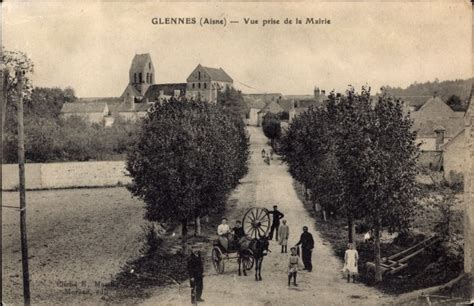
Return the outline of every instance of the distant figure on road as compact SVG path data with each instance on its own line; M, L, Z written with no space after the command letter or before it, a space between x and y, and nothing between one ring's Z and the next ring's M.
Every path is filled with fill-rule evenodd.
M270 165L270 158L268 154L267 153L264 159L265 163L268 165Z
M297 256L297 251L296 247L292 247L290 250L289 260L288 267L288 286L290 286L291 282L291 278L293 278L293 284L294 286L298 286L296 282L297 272L300 265L300 259L298 255Z
M203 290L203 263L200 252L200 247L193 245L191 251L187 264L187 268L189 275L190 279L191 293L191 303L196 305L196 302L203 302L205 301L201 298Z
M353 243L349 243L348 248L345 252L345 259L344 270L347 274L347 282L350 282L350 279L351 275L354 283L356 282L356 277L358 273L358 260L359 258L357 250L355 248L355 244Z
M266 153L265 149L262 149L261 154L262 158L265 158L266 154Z
M312 236L313 235L308 232L308 228L309 227L305 226L303 228L303 232L300 237L300 239L296 245L297 246L301 245L302 251L302 258L304 266L303 270L307 270L309 272L313 271L312 270L312 251L314 247L314 241Z
M270 153L270 159L273 160L273 156L274 152L273 148L271 148Z
M289 228L287 224L286 226L287 221L286 220L282 220L282 224L279 229L278 241L282 248L281 251L281 253L287 253L287 245L289 237Z
M284 216L284 214L279 211L278 212L277 205L274 205L272 211L268 211L270 212L268 213L273 215L273 218L271 228L269 235L269 240L272 240L274 231L276 230L276 240L278 240L278 231L280 224L280 218L281 220Z

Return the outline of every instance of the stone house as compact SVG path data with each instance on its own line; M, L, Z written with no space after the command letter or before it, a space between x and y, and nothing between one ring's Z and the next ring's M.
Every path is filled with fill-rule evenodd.
M187 84L185 83L170 83L166 84L154 84L150 86L145 94L144 98L145 102L162 102L163 100L171 98L171 97L180 98L185 96Z
M464 170L466 164L465 149L466 151L465 130L463 129L450 141L443 146L443 165L444 175L447 180L451 181L456 178L456 175L462 174Z
M233 79L221 68L215 68L205 67L199 64L188 77L186 80L187 84L186 91L186 98L200 99L211 103L217 103L217 95L219 91L223 91L227 87L233 87Z
M292 100L292 106L289 112L289 123L291 123L295 117L306 110L311 107L319 107L325 105L329 99L326 95L325 90L321 90L317 85L314 90L313 96L307 95L309 96L286 96L286 100Z
M265 93L263 94L243 94L243 98L248 110L246 117L246 121L247 125L258 126L258 114L266 105L272 101L276 101L282 97L282 95L278 93Z
M464 150L465 157L464 174L464 222L463 226L464 230L464 272L469 274L472 281L473 277L474 254L473 250L474 246L474 235L471 234L474 229L474 149L474 85L472 86L468 108L463 119L464 119L465 129L464 137L466 150ZM471 284L468 294L472 296L474 288Z
M417 133L416 143L420 145L420 149L422 152L435 151L437 150L437 134L434 129L441 126L444 128L443 140L443 144L447 143L463 129L463 112L455 112L438 97L433 96L417 111L410 113L410 116L413 121L413 128Z
M64 118L68 118L72 116L77 116L82 118L92 123L107 124L108 126L107 122L110 122L111 114L107 102L71 102L69 103L64 103L61 110L61 116Z

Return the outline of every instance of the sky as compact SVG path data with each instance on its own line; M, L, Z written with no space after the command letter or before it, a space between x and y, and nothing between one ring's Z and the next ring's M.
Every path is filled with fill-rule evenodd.
M79 97L116 97L121 95L128 82L128 73L133 55L141 53L150 53L155 69L155 83L182 83L198 64L211 67L222 67L234 80L236 87L247 93L264 92L276 92L284 94L311 94L315 86L327 90L344 91L349 84L357 88L368 83L375 91L384 85L405 87L414 82L468 78L472 76L472 21L471 8L468 1L429 2L391 2L381 3L373 2L269 3L213 3L119 2L37 2L13 1L2 5L2 44L9 50L17 49L26 52L36 65L32 78L35 86L52 87L73 87ZM307 17L329 19L332 24L272 25L262 26L263 19L301 19L305 21ZM153 17L197 17L196 25L152 25ZM227 25L199 26L200 18L226 19ZM244 18L259 19L259 25L245 25ZM240 22L230 25L231 20Z

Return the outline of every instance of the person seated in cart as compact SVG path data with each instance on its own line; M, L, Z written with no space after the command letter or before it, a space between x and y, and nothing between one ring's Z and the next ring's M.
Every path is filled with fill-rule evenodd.
M229 246L229 239L231 235L231 231L226 218L222 218L222 223L218 226L217 231L219 237L218 239L221 246L226 250L228 250Z
M242 226L242 224L240 220L237 220L236 223L235 227L232 229L233 233L234 246L237 247L239 242L242 239L240 238L246 237L246 235Z

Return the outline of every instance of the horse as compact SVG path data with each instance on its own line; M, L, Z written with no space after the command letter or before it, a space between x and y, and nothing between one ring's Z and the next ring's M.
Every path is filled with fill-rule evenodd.
M255 238L250 240L246 237L242 238L239 242L238 249L238 275L241 276L241 265L245 257L253 257L254 261L255 269L255 281L262 281L261 272L263 259L269 251L269 238L266 236L260 236L259 238ZM247 274L245 264L242 270L245 277Z

